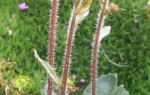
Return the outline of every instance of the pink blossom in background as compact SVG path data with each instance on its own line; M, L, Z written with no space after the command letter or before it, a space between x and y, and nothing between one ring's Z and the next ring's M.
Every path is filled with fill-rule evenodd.
M85 79L80 79L80 83L83 84L85 83Z
M48 84L46 84L44 88L44 89L48 90Z
M75 80L77 77L76 75L72 75L72 76Z
M28 5L27 7L26 3L22 2L24 3L22 3L18 5L20 9L20 10L24 11L28 9Z

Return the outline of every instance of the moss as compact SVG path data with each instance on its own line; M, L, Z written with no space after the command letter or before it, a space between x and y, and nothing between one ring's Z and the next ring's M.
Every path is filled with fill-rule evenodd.
M120 68L113 65L107 61L102 52L100 52L99 64L99 74L107 73L111 72L118 73L119 85L124 84L126 89L130 91L130 95L148 95L150 88L150 77L149 73L150 71L149 67L150 61L150 46L149 23L147 19L146 10L147 0L123 0L125 1L111 0L120 6L126 9L126 11L110 15L106 21L106 25L110 25L112 28L110 35L103 40L102 45L110 59L115 62L119 64L126 64L131 65L127 68ZM5 59L10 58L10 61L14 61L17 62L17 67L14 68L15 72L11 71L13 74L6 74L10 77L14 75L14 73L18 75L21 74L25 75L30 76L35 84L29 92L35 95L40 95L39 89L43 88L44 84L46 80L45 75L46 77L45 70L41 66L35 59L33 53L33 48L37 50L42 58L42 59L46 59L47 45L49 25L49 7L50 5L49 0L24 0L29 5L29 9L25 12L19 11L18 4L22 2L19 0L6 0L4 1L0 1L0 49L0 59ZM71 73L75 74L79 78L83 78L87 80L87 84L83 85L86 86L90 81L91 74L90 73L91 51L91 47L93 36L95 29L96 17L99 6L98 5L98 1L94 0L92 7L90 11L91 13L84 22L80 24L77 32L72 58L72 68ZM66 0L62 0L60 6L59 11L59 19L58 30L57 49L56 54L57 68L56 68L59 74L61 73L62 63L64 51L66 34L66 30L68 23L70 8L72 8L70 1ZM7 32L7 27L10 27L13 33L10 37ZM136 24L134 21L135 19L139 21ZM5 90L0 90L1 94ZM78 78L76 82L78 84ZM10 17L14 16L14 18ZM122 57L121 59L120 54ZM80 84L77 85L81 86Z

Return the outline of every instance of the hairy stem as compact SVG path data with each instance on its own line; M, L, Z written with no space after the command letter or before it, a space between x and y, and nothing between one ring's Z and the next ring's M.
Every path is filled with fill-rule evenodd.
M53 0L52 5L51 19L50 24L50 42L49 57L49 63L52 67L54 64L54 59L55 51L54 53L55 49L55 43L56 35L56 31L57 23L56 25L57 21L57 17L58 5L59 0ZM48 95L52 95L52 78L49 78L48 81Z
M70 64L71 60L71 54L73 43L74 38L75 34L76 24L75 22L76 18L75 20L76 16L77 15L73 15L72 22L71 20L71 25L69 30L69 34L67 40L67 44L65 57L65 61L63 74L63 78L61 91L61 95L65 95L67 86L67 79L69 71Z
M100 14L99 18L100 16L98 23L95 36L94 40L93 44L94 42L93 46L94 45L93 49L92 60L92 95L96 95L96 85L97 73L97 69L98 57L98 53L100 45L99 39L101 30L103 26L105 15L103 14L106 8L106 6L107 0L104 0L104 1Z

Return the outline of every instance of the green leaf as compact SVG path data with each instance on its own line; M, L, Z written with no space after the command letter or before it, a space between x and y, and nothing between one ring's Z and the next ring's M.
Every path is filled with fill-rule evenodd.
M129 95L129 92L125 90L124 86L122 85L120 86L118 86L115 90L113 94L114 95Z
M30 88L33 86L31 85L29 77L24 75L19 75L15 80L13 83L13 87L18 88L22 87L25 88L27 87Z
M75 83L74 85L75 79L71 77L70 76L67 80L67 85L70 86L75 87Z
M47 90L45 89L41 89L41 95L47 95ZM52 91L52 95L58 95L53 91Z
M97 79L97 89L96 87L97 91L97 95L128 95L128 92L122 87L124 86L121 86L117 87L117 83L118 79L117 78L117 74L106 74L108 75L103 75L98 78ZM92 95L92 89L91 84L88 86L87 86L83 93L83 95Z
M59 87L61 86L61 82L60 78L59 78L54 70L48 63L48 62L45 61L41 59L37 53L36 49L35 51L34 49L34 54L37 59L46 70L50 76L51 78L52 76L52 78L58 87Z

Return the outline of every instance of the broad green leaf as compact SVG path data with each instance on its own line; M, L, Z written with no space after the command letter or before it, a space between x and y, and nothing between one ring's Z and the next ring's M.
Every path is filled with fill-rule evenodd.
M122 86L117 87L117 83L118 79L117 78L117 74L106 74L108 75L103 75L98 78L97 79L97 89L96 87L97 91L97 95L119 95L119 94L115 94L118 93L119 93L118 90L119 92L120 90L120 94L121 95L127 95L129 94L125 92L127 92L123 87L123 91L121 88ZM83 93L83 95L92 95L92 88L91 84L89 85L85 88L85 89ZM115 92L116 90L117 92Z
M61 81L60 79L56 74L56 73L52 67L48 64L49 63L41 59L37 53L36 49L35 51L34 49L34 54L37 59L46 70L50 76L51 78L52 76L52 78L58 87L62 86L61 85Z
M45 89L41 89L41 95L48 95L47 92L47 90ZM52 91L52 95L58 95L53 91Z
M125 90L124 86L122 85L120 86L118 86L114 91L112 95L129 95L129 92Z

